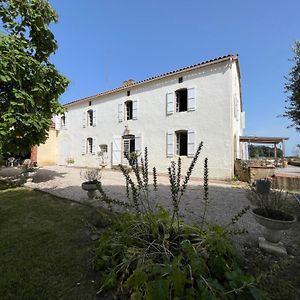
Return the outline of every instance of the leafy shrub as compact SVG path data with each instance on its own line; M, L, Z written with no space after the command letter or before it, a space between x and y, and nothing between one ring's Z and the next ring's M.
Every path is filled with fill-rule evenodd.
M256 282L254 278L245 274L239 267L236 255L228 240L228 230L218 225L204 224L206 210L208 203L208 172L207 159L205 159L204 170L204 196L205 206L201 226L189 225L183 222L178 215L178 208L183 195L186 190L189 180L198 158L202 147L202 142L198 148L185 177L181 182L181 161L179 157L177 165L174 161L169 169L170 186L173 208L171 212L152 205L149 195L148 159L147 149L145 149L145 158L138 162L136 158L130 163L136 179L132 179L128 170L121 166L128 188L127 194L130 202L127 207L134 210L123 214L115 224L101 235L96 252L95 269L101 273L100 292L114 288L117 294L127 295L130 299L251 299L263 299L263 293L254 286ZM97 185L104 201L113 204L121 204L107 196L101 184ZM153 169L153 189L158 190L157 182L156 169ZM236 222L248 209L244 210L232 219L232 223Z

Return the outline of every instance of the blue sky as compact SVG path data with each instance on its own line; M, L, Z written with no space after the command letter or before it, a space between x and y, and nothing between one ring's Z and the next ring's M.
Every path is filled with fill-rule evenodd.
M138 80L227 54L239 54L241 70L243 103L246 114L246 135L271 136L286 136L291 138L287 143L287 154L291 154L297 144L300 144L300 134L291 128L287 129L290 120L278 117L284 110L286 95L284 91L285 76L289 73L293 63L288 60L293 56L291 48L295 40L300 38L300 0L294 0L254 0L250 1L232 0L212 0L208 1L198 0L153 0L149 1L137 0L120 1L80 0L73 1L49 0L59 16L59 22L51 27L59 44L59 49L52 58L58 69L72 81L69 88L61 98L62 103L92 95L121 85L122 81L131 78Z

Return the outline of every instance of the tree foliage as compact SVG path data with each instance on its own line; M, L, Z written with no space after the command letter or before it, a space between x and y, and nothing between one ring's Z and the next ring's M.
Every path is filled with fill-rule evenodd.
M57 49L57 43L48 26L53 22L57 22L58 18L56 13L46 0L0 0L0 16L4 32L0 32L0 142L3 146L4 151L13 154L27 153L33 145L42 143L47 139L47 135L53 114L62 113L63 109L57 99L65 90L68 85L69 81L57 71L55 67L49 60L50 55Z
M300 41L296 41L293 49L294 55L293 59L294 65L291 70L287 79L288 80L285 85L285 89L288 94L288 97L286 101L288 104L286 108L284 116L289 118L292 122L291 126L296 128L296 130L300 131Z
M273 157L275 156L274 152L274 148L266 146L259 146L249 145L249 155L251 158L258 157ZM277 148L277 157L282 157L283 153L281 149Z

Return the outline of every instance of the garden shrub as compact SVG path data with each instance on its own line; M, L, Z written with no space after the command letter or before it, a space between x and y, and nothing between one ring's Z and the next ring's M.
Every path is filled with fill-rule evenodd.
M208 203L208 172L207 159L205 159L204 170L204 196L205 206L200 226L187 224L180 219L178 215L179 204L186 189L202 147L202 142L198 148L185 177L181 183L181 162L179 157L177 164L173 162L169 170L170 187L173 206L172 212L152 204L149 196L150 188L149 183L147 149L145 151L145 158L138 163L137 158L130 163L136 178L132 179L128 170L120 166L126 180L127 192L130 203L125 206L132 209L122 215L119 220L101 235L96 251L95 268L101 275L99 293L111 289L115 290L116 295L124 295L133 300L148 299L158 300L163 299L266 299L264 293L256 287L256 279L244 273L239 266L237 257L228 239L229 231L221 226L205 222L205 216ZM107 196L100 183L98 187L104 201L110 204L122 205L122 201L111 199ZM158 190L156 172L154 168L153 177L153 189ZM234 224L248 209L244 210L231 220Z

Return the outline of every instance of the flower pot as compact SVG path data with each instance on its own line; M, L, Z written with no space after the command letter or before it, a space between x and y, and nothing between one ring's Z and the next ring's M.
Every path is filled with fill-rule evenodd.
M277 243L280 241L282 233L283 230L287 230L291 228L296 221L295 217L280 211L273 210L269 210L274 217L274 218L264 216L264 209L260 208L255 208L257 209L253 209L252 213L256 221L261 225L265 227L264 236L266 240L273 243Z
M87 196L88 194L89 199L93 199L95 197L97 188L97 183L93 182L83 182L81 185L81 186L83 190L87 191Z

